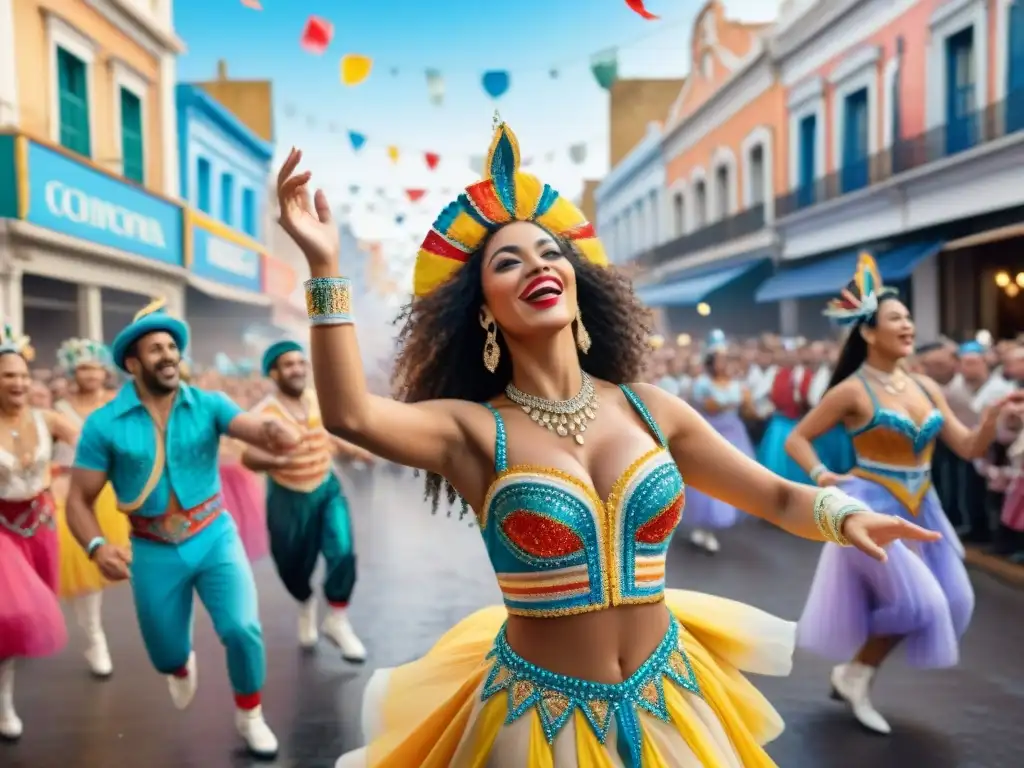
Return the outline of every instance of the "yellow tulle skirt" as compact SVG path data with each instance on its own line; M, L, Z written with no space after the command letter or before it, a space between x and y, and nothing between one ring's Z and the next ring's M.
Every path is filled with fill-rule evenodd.
M55 493L57 516L59 555L59 596L71 598L98 591L110 585L93 562L89 560L84 550L74 537L67 524L65 512L65 495ZM108 542L120 546L128 546L130 537L130 526L127 516L118 510L115 494L108 483L98 496L95 506L95 512L101 529Z
M661 714L657 717L638 707L632 739L640 758L624 756L617 721L612 717L603 739L595 733L593 714L571 706L557 735L548 739L538 705L515 717L515 694L484 695L494 683L496 657L491 653L507 615L503 607L488 608L471 615L448 632L423 658L398 668L376 671L368 684L363 703L363 726L369 746L342 756L336 768L448 768L763 768L776 765L762 747L782 732L784 724L775 709L741 673L785 676L791 669L796 625L735 601L698 593L669 589L665 603L678 622L678 638L688 658L687 674L695 681L699 694L665 676L649 688Z

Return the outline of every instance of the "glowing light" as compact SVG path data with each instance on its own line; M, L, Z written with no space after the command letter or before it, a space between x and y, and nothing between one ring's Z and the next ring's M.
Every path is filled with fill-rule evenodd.
M677 346L689 346L691 343L691 336L686 333L682 333L678 335L676 340Z
M1006 294L1009 298L1016 298L1020 293L1021 289L1016 283L1011 283L1010 285L1006 286L1005 290Z
M711 313L711 309L710 305L704 302L701 302L696 306L696 310L699 315L705 317L709 316Z
M1001 271L995 275L995 282L997 286L1004 288L1010 284L1011 280L1010 275L1005 271Z

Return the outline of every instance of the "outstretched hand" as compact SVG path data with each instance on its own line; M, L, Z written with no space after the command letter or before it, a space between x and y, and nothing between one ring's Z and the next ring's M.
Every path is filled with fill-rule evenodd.
M845 518L842 527L842 533L852 546L884 564L888 559L884 548L896 540L932 542L942 539L941 534L925 529L897 516L880 514L866 511L852 514Z
M333 272L337 270L340 251L340 241L337 225L333 222L327 198L322 190L317 190L311 199L308 184L312 175L310 171L295 173L297 167L302 158L302 151L293 148L280 169L277 182L277 189L280 212L279 221L282 227L301 249L314 276L319 272Z

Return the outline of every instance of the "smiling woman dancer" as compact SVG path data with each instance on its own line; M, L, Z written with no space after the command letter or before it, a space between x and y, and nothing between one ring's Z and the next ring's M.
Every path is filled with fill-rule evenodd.
M278 175L282 224L306 255L313 277L307 284L314 376L326 428L380 456L429 471L428 494L462 499L474 509L506 606L484 609L456 625L423 659L373 675L363 707L369 747L341 757L339 766L681 766L772 766L761 745L781 732L781 718L738 670L767 674L789 673L794 626L741 603L664 588L665 554L683 508L683 472L695 486L809 539L847 541L878 557L895 537L934 537L903 520L873 514L838 491L791 484L773 475L731 446L688 406L653 386L631 383L640 373L647 333L645 314L624 278L608 268L600 243L578 209L533 176L519 172L519 147L509 128L499 123L487 157L488 178L471 186L441 213L420 249L414 280L416 298L406 314L396 372L404 402L368 394L351 316L350 284L338 275L340 241L322 191L309 200L310 172L295 173L302 154L293 150Z
M850 495L895 519L915 520L944 537L940 541L894 545L884 566L857 553L825 545L799 626L799 646L842 662L832 670L833 697L848 702L856 719L868 730L888 735L891 727L872 705L869 692L877 667L901 644L911 665L928 668L952 667L958 660L959 637L966 631L974 606L974 593L962 560L964 552L931 484L931 459L937 437L965 460L982 456L994 439L1000 409L1024 402L1024 392L1018 392L987 411L978 429L968 430L952 413L938 385L928 377L907 374L901 362L914 351L914 327L909 311L894 290L883 286L873 257L861 255L855 277L829 305L826 315L850 331L824 398L797 426L787 440L786 449L820 486L840 482ZM857 458L850 477L835 476L821 463L811 441L841 424L850 434Z

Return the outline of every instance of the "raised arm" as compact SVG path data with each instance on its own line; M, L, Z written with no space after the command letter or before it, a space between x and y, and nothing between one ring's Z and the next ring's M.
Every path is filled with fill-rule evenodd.
M330 432L388 460L445 475L465 456L466 430L472 404L455 401L437 401L409 404L369 394L355 331L350 314L312 326L310 348L314 380L324 425ZM339 270L340 246L337 225L332 219L326 197L320 189L311 200L308 185L311 172L295 173L302 156L300 151L293 149L279 172L278 187L281 225L303 252L310 267L314 300L323 302L317 313L330 304L342 314L351 313L351 291Z
M731 445L686 404L667 397L654 387L636 384L635 388L664 432L672 455L688 484L705 493L770 522L792 534L815 541L836 540L825 536L817 521L816 509L826 517L839 515L839 535L875 559L885 560L884 546L898 538L932 541L940 537L897 517L876 514L837 489L821 489L788 481L769 471Z
M943 416L944 423L940 437L952 451L963 459L970 460L982 457L995 439L1000 416L1005 406L1010 406L1016 410L1024 400L1024 392L1018 390L983 411L981 421L977 428L971 430L960 421L950 407L944 394L936 382L926 376L916 376L918 380Z

